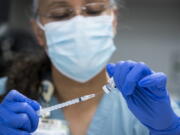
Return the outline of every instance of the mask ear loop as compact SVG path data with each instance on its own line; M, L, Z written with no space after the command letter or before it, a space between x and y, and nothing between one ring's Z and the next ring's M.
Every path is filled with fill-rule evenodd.
M43 25L41 24L40 19L38 16L36 19L36 22L40 28L41 29L45 31L45 29Z

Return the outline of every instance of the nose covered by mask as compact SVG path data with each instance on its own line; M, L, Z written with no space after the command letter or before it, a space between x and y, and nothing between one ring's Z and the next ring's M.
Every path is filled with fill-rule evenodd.
M94 77L102 71L113 53L116 49L113 40L114 37L112 21L113 23L113 17L108 15L93 17L87 17L79 16L75 17L70 20L66 21L62 21L49 23L44 26L41 26L45 32L48 47L47 52L53 64L58 71L69 78L82 83L86 82Z

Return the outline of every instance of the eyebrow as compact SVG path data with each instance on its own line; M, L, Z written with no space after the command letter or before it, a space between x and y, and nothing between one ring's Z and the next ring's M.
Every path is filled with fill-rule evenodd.
M86 3L99 2L107 2L107 0L85 0Z
M69 6L69 2L68 4L67 0L57 0L59 1L55 1L49 4L48 7L51 8L55 8L61 6Z

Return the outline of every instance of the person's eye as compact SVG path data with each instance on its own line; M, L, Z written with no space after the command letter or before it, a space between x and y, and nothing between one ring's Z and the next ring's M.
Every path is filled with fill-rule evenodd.
M86 6L86 14L89 15L99 15L103 13L106 9L104 4L90 4Z
M53 11L50 15L50 18L54 20L65 20L71 18L73 16L73 12L69 10L65 9L61 10L58 11L54 12Z
M88 15L99 15L104 11L102 10L96 10L92 9L94 10L90 9L92 10L87 10L86 13Z

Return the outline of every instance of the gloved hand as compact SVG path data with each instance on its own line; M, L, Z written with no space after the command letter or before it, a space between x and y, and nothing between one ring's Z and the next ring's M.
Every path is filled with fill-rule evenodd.
M31 135L29 134L36 130L37 126L38 126L39 118L36 113L36 111L40 109L40 105L37 102L30 99L29 99L18 92L14 90L13 90L6 96L0 105L0 135Z
M128 106L131 111L136 117L139 120L147 127L149 128L151 135L180 135L180 119L174 112L171 106L170 100L166 86L167 78L163 73L156 73L151 70L148 66L143 63L139 63L131 61L126 61L128 62L120 62L116 64L111 64L107 65L107 70L109 74L110 77L113 77L115 82L116 86L121 92L126 101Z

